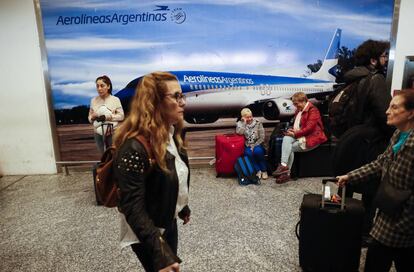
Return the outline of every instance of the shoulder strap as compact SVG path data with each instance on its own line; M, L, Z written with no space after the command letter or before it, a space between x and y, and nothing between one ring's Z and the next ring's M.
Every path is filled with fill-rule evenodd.
M365 106L366 99L369 90L367 90L368 87L374 74L370 72L367 76L363 77L360 79L358 81L356 93L357 101L357 108L355 109L355 113L354 117L356 121L354 123L358 124L362 123L363 119L363 115ZM364 80L363 84L362 85L360 90L359 88L360 82Z
M148 155L149 159L150 166L152 167L155 162L155 160L153 154L152 149L149 142L147 138L146 138L142 135L138 135L136 138L144 147Z

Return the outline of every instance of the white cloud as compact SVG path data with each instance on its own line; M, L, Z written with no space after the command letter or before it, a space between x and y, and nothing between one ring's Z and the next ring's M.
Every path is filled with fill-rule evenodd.
M97 95L94 81L90 81L88 82L78 83L58 84L52 82L52 89L56 89L60 90L60 93L67 95L86 97L92 98L93 97Z
M139 49L157 47L167 45L172 43L168 42L154 42L142 41L123 39L117 39L94 37L78 37L80 38L57 39L46 39L46 47L50 53L62 52L81 51L105 51L116 50Z
M76 103L56 103L54 106L55 109L70 109L76 106L80 106Z
M216 67L247 66L252 65L257 66L265 63L267 59L267 55L263 52L251 51L241 51L237 52L228 52L206 53L193 53L188 55L171 53L165 54L155 58L144 66L152 67L168 67L167 70L182 69L205 69L209 67Z

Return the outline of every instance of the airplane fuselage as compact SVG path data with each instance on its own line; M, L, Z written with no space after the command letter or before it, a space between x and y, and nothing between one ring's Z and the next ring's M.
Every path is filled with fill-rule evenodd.
M310 98L314 95L325 95L333 90L333 82L314 79L275 76L232 73L189 71L172 71L179 81L181 85L183 93L187 95L187 101L185 111L188 116L196 116L200 114L210 115L227 113L228 115L237 114L240 109L247 106L254 106L265 107L267 102L271 101L281 107L279 114L283 116L292 115L295 110L289 98L296 92L305 92ZM284 108L282 104L286 104Z

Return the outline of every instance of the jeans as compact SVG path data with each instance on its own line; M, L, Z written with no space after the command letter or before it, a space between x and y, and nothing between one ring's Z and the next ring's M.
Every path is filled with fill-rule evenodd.
M254 148L252 152L251 148L246 146L245 149L244 154L250 158L252 159L253 164L256 171L260 171L264 172L267 171L267 167L265 157L265 150L263 146L262 145L258 145L254 147Z
M297 152L305 152L313 149L317 147L317 146L311 148L307 148L303 149L300 144L300 143L297 139L290 136L284 136L282 141L281 162L285 164L291 169L293 164L294 158L294 153Z
M104 136L96 133L94 135L95 140L98 150L102 156L103 152L104 154L105 148L106 148L112 145L112 135L108 136L105 136L105 138L106 146L104 143Z
M147 272L156 272L155 268L153 266L153 258L151 253L148 248L147 250L145 247L142 243L137 243L139 244L132 244L131 246L134 252L137 256L142 265ZM172 223L170 227L166 228L162 236L169 246L174 254L177 254L178 238L177 223L176 218Z

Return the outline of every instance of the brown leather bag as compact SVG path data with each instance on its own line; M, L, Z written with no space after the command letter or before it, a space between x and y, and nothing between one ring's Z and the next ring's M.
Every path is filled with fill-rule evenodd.
M97 166L95 183L97 196L99 201L106 207L112 208L117 206L119 201L119 189L116 182L113 171L113 162L115 155L116 151L116 147L110 146L104 153L101 158L100 162ZM140 135L136 138L144 147L148 155L150 162L151 166L153 161L154 161L151 148L149 143L147 139Z

